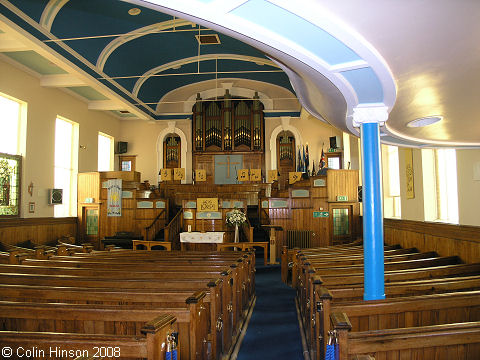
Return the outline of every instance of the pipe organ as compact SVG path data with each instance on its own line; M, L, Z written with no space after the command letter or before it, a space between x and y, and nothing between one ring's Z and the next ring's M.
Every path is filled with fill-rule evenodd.
M216 155L242 154L242 164L236 164L232 171L243 169L262 169L262 173L265 174L264 145L264 131L265 125L263 112L264 108L257 93L250 99L238 97L233 98L227 89L223 97L212 99L203 99L197 94L196 102L192 110L193 114L192 129L192 142L193 146L192 163L193 169L206 169L207 183L213 183L215 172L214 160Z
M224 97L217 100L202 100L198 93L196 103L193 108L193 136L194 152L219 152L252 151L263 152L264 146L264 128L263 105L260 101L257 92L252 100L240 98L232 99L227 89Z

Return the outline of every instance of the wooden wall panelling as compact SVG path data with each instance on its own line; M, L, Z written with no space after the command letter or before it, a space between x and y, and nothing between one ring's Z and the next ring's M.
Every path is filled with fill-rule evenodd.
M100 174L97 172L92 172L88 173L78 173L78 185L77 198L79 203L84 203L86 198L93 198L94 202L98 202L100 198Z
M440 256L447 256L458 255L464 262L469 263L480 262L480 227L426 222L405 220L389 219L384 219L384 226L385 242L388 244L399 244L403 247L415 247L420 251L436 251Z
M77 238L77 218L71 217L66 218L33 218L11 219L2 219L0 222L0 241L2 244L15 245L29 240L36 245L43 245L56 242L60 237L68 235Z
M358 189L358 170L327 170L327 181L328 201L336 201L338 195L346 195L349 201L358 201L358 195L357 193Z
M193 169L202 169L206 170L206 174L207 178L205 182L200 182L196 184L200 185L205 183L206 184L213 184L214 182L214 155L212 154L193 154L192 159L193 157Z

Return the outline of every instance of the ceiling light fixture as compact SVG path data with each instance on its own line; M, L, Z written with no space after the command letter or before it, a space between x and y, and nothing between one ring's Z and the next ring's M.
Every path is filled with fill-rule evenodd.
M128 14L134 16L139 15L141 13L141 9L137 8L132 8L128 10Z
M436 123L442 120L443 118L444 117L437 115L433 115L435 116L431 116L419 118L411 121L407 123L407 127L423 127L431 125Z

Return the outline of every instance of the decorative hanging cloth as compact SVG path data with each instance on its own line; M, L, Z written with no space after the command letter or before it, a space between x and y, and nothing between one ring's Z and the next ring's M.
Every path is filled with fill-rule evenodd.
M121 217L122 201L122 179L111 179L107 181L107 216L112 216Z

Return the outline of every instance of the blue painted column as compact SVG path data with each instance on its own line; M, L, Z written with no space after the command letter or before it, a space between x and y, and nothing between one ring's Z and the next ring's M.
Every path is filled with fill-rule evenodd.
M379 122L363 122L361 126L362 161L363 167L362 175L363 183L362 193L363 209L363 236L364 258L364 300L376 300L385 298L384 273L384 249L383 216L381 179L381 158L379 128Z

